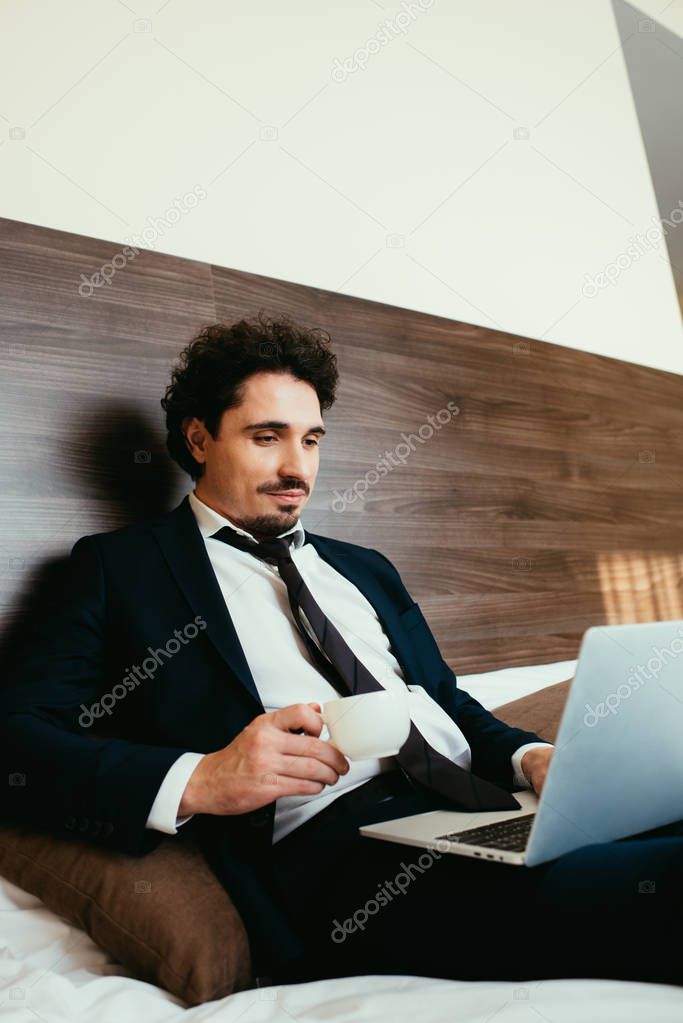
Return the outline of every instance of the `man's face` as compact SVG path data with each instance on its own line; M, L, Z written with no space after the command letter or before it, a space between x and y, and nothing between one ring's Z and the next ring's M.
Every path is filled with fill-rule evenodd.
M319 444L324 430L317 393L313 387L288 373L258 372L244 382L244 399L239 407L223 412L217 437L213 439L200 419L194 418L185 423L186 439L195 459L204 464L204 474L196 483L196 495L206 504L259 539L276 536L294 526L310 497L319 467ZM287 498L285 491L300 491L296 498Z

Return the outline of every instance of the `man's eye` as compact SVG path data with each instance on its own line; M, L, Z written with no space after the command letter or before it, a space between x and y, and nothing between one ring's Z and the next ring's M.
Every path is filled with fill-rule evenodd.
M261 436L255 439L259 441L266 441L276 439L275 435L268 435L266 436ZM311 438L306 440L306 444L311 444L315 446L319 446L319 442Z

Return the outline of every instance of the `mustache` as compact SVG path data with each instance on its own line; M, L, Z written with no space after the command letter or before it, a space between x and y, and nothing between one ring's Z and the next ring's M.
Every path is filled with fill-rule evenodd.
M293 483L286 486L273 487L269 488L264 488L262 492L271 493L276 493L282 491L293 491L291 490L301 491L306 495L308 492L308 488L304 485L300 483Z

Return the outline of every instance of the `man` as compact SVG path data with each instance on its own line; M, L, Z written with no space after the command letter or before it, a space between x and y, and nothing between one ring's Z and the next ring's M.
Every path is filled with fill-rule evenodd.
M359 972L402 972L466 978L594 975L661 976L632 951L634 929L657 920L634 894L640 878L658 886L657 908L666 899L673 915L681 909L682 838L597 844L532 869L435 854L359 837L357 825L440 807L457 807L464 776L493 802L525 784L540 793L554 747L534 733L508 727L461 690L394 566L380 552L306 532L299 518L315 486L325 428L321 414L335 402L337 363L324 332L300 329L283 317L207 327L183 351L164 399L169 453L195 480L194 490L167 516L76 541L61 607L39 625L17 681L3 696L2 735L5 772L22 772L27 784L9 789L9 814L140 856L183 826L192 829L245 919L257 972L284 981ZM392 757L351 763L322 737L321 703L343 694L348 667L374 688L410 688L411 716L429 767ZM566 938L567 926L599 914L577 947ZM339 637L333 652L328 634Z

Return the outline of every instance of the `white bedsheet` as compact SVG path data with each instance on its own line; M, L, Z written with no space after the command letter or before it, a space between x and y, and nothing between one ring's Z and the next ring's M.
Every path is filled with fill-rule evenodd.
M88 936L46 909L40 900L0 878L0 1014L4 1023L80 1023L118 1023L143 1019L147 1023L229 1021L248 1023L282 1023L286 1021L385 1021L389 1019L435 1023L456 1020L460 1023L483 1023L494 1018L501 1023L573 1023L581 1017L595 1023L627 1023L646 1020L650 1023L672 1023L683 1018L683 987L611 980L579 979L512 982L452 981L418 977L362 976L244 991L191 1009L158 987L137 980L94 944ZM459 684L489 709L573 675L576 661L459 677Z
M578 660L569 660L547 664L507 668L491 672L457 676L458 687L467 692L476 699L487 709L491 709L539 690L547 686L574 677Z

